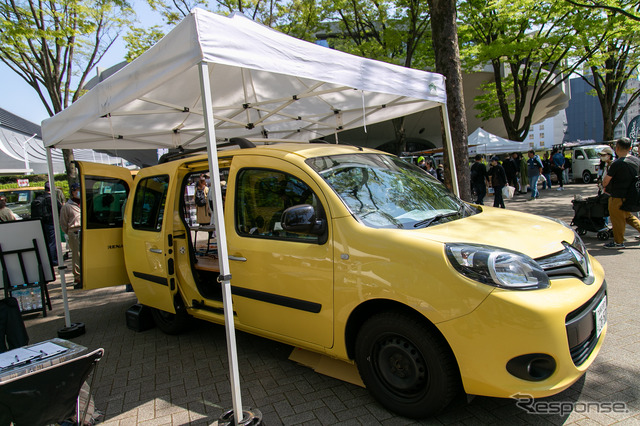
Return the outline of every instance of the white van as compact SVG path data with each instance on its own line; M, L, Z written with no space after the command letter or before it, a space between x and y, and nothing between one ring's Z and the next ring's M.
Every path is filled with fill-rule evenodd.
M600 161L599 152L608 145L589 145L587 146L583 146L575 147L569 150L571 154L571 175L570 179L577 182L590 183L595 182L600 165Z

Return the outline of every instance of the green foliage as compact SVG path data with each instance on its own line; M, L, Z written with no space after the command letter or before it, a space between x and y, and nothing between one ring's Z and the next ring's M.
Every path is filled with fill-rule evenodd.
M89 74L115 40L121 28L130 22L129 18L133 12L127 3L121 0L66 0L43 2L36 2L32 0L5 0L0 5L0 59L19 75L36 91L50 115L61 111L81 95L80 90Z
M459 9L461 40L461 51L465 68L469 70L489 69L494 75L494 88L486 85L484 94L476 99L476 107L479 117L484 119L502 116L509 138L515 140L524 140L531 125L537 107L541 100L553 92L590 55L592 51L578 50L576 46L581 34L588 28L591 12L577 9L564 2L524 0L465 0L460 3Z
M127 54L125 55L125 59L130 62L143 53L160 40L164 36L164 32L161 29L161 27L156 25L148 29L138 28L130 28L129 32L123 37L126 44Z

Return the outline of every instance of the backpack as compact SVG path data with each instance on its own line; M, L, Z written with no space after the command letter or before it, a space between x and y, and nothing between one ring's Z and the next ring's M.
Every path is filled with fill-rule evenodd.
M195 193L195 202L196 206L201 207L202 207L206 205L206 196L203 189L197 189Z
M31 218L36 219L41 219L43 223L53 223L53 216L51 204L51 198L50 194L43 194L45 195L40 195L34 199L31 204Z

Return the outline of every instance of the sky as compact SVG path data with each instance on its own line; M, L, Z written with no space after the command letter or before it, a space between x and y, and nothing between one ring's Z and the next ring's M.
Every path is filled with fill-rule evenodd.
M0 107L20 117L40 125L42 120L50 116L35 90L28 85L23 79L5 64L0 61ZM127 31L124 31L109 50L98 66L102 68L107 68L123 61L126 53L125 44L121 37ZM162 24L158 15L151 11L144 0L133 0L134 8L142 25L146 27L156 24ZM87 81L95 76L95 67L93 73L88 76Z

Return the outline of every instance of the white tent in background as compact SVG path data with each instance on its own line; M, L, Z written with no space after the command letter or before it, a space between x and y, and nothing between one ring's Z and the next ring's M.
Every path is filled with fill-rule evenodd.
M219 178L217 147L233 137L244 137L258 143L282 140L307 142L312 139L438 107L445 121L445 141L452 154L444 76L358 57L293 38L256 23L239 14L226 17L196 9L151 49L92 89L67 109L41 123L46 148L142 149L207 147L215 202L213 220L217 229L220 275L222 285L234 412L240 421L242 410L237 363L229 266ZM452 155L450 169L455 193L458 187ZM63 296L66 304L66 288L63 281ZM66 309L67 326L71 323Z
M516 152L522 152L530 149L528 143L514 141L500 137L490 133L479 127L473 133L468 136L469 156L474 156L477 154L489 155Z

